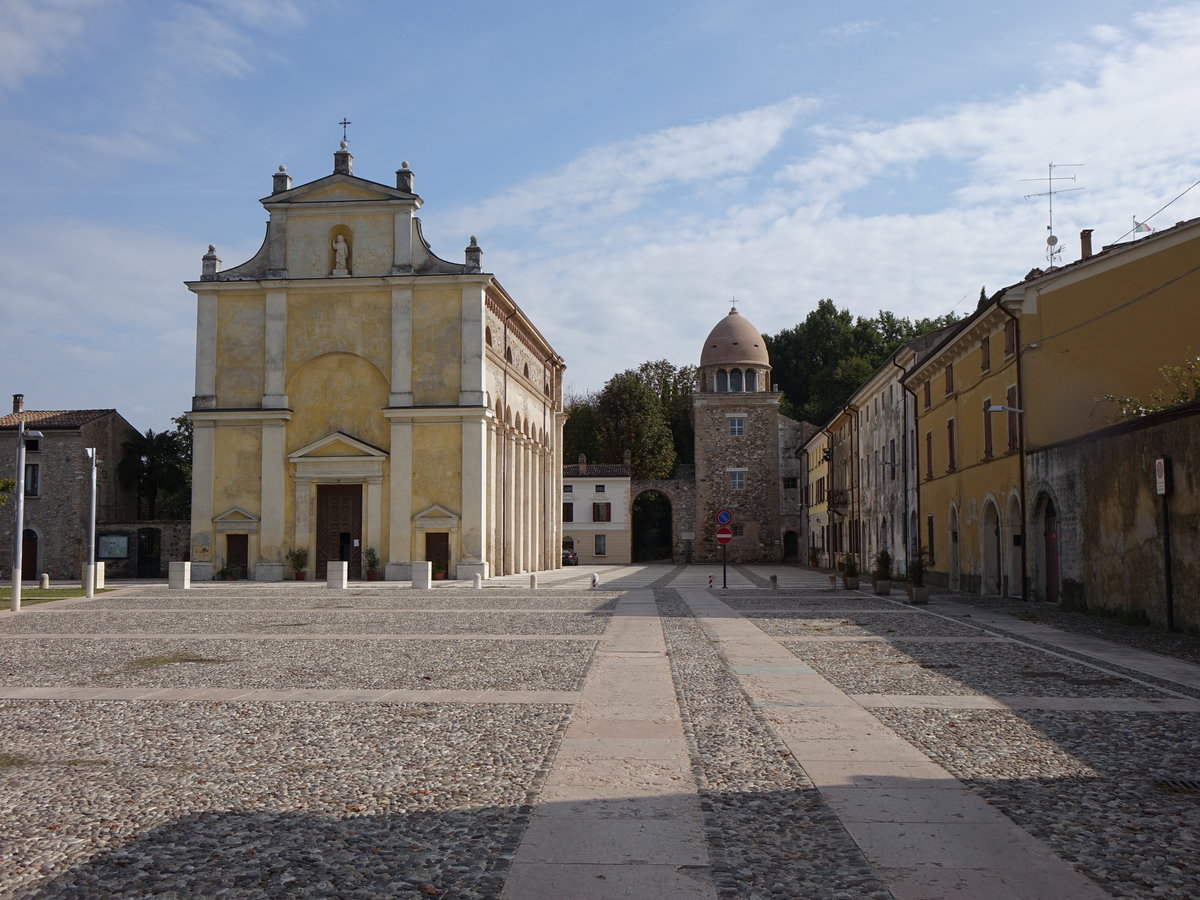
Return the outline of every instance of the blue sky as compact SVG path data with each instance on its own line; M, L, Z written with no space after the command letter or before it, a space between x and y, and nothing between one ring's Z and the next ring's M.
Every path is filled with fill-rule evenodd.
M1078 230L1094 227L1097 245L1114 241L1200 179L1200 2L819 3L773 0L565 3L434 3L271 0L5 0L0 8L0 129L7 163L0 168L0 310L7 338L0 366L5 395L24 391L29 408L117 407L138 429L169 427L169 417L189 407L193 389L194 299L181 282L197 278L206 245L215 243L226 268L246 260L260 244L272 171L284 163L298 184L328 175L345 116L357 175L389 184L403 159L415 172L426 236L440 257L459 259L471 233L478 235L485 262L567 361L570 389L595 390L613 373L652 358L694 364L706 333L736 299L741 312L768 334L794 325L824 296L862 316L885 308L910 317L970 311L983 285L992 291L1045 264L1046 203L1035 194L1050 162L1084 164L1055 171L1087 189L1056 197L1055 226L1069 262L1078 256ZM1199 187L1150 220L1160 228L1200 214Z

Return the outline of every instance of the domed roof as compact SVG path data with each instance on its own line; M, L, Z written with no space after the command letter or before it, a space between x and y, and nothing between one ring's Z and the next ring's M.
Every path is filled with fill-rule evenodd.
M716 365L743 365L770 366L769 355L762 336L758 329L733 307L727 316L714 327L705 342L700 361L700 367Z

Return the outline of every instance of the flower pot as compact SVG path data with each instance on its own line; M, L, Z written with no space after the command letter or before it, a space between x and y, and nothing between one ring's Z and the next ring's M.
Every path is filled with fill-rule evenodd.
M378 572L374 570L367 571L367 581L373 582L378 580Z
M890 580L876 579L874 587L875 594L885 596L890 594L891 586L892 582Z
M436 572L432 574L434 580L446 580L446 572Z
M857 590L860 582L859 576L849 576L843 575L843 582L846 589L851 590Z
M302 571L294 572L294 580L299 581L304 581L306 578L306 573Z
M926 605L929 601L929 586L912 586L911 589L909 602L914 605Z

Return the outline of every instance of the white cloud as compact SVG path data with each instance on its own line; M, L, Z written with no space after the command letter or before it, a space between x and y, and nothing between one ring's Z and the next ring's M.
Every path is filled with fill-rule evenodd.
M863 37L877 30L881 24L880 20L857 20L844 22L832 27L823 30L821 34L842 42L850 42Z
M15 89L27 79L54 68L58 61L80 38L87 13L98 6L102 0L6 0L0 20L0 89Z

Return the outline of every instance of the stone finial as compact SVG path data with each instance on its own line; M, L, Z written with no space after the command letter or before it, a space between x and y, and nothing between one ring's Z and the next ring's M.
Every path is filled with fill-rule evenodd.
M287 172L285 166L281 164L273 177L273 194L281 193L292 188L292 181L291 177Z
M401 168L396 171L396 188L409 193L413 193L413 172L410 170L408 161L402 161Z
M217 273L220 271L221 261L215 251L215 245L211 244L208 247L208 251L202 258L202 270L201 281L209 281L216 280Z
M471 234L469 244L465 251L466 267L467 273L480 273L482 270L482 250L478 245L476 236Z
M334 174L352 175L352 163L353 157L349 151L347 142L344 140L340 142L339 149L334 155Z

